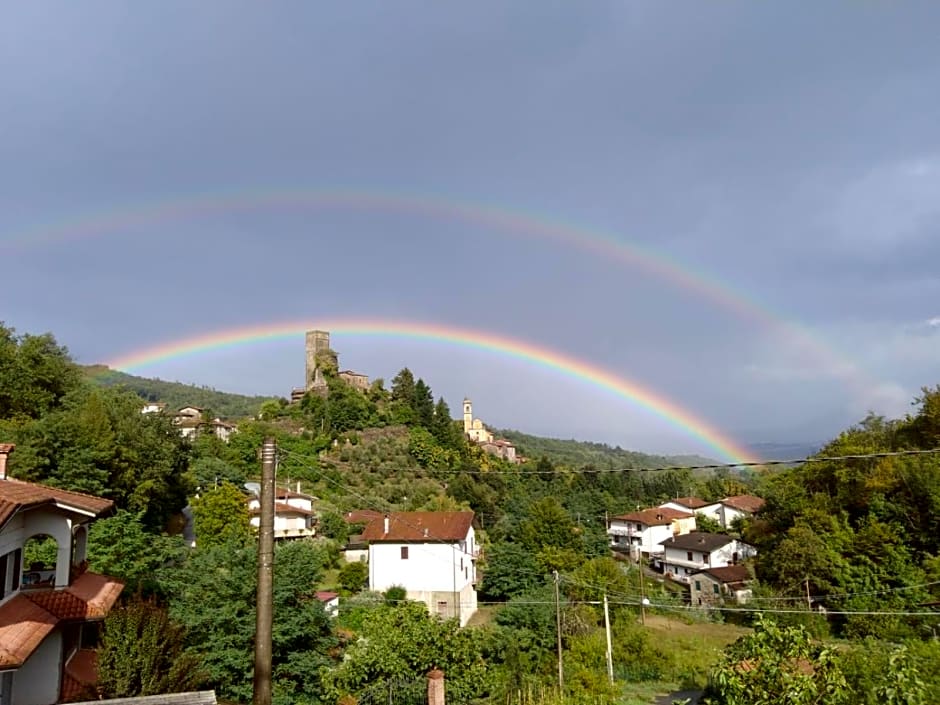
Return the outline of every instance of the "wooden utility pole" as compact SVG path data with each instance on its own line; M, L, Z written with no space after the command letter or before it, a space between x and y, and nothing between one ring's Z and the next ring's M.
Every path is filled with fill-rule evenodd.
M812 611L812 603L810 593L809 583L809 579L807 576L804 582L805 583L806 599L808 610Z
M253 705L272 705L272 636L273 624L274 502L275 496L276 448L275 441L271 438L266 438L263 443L261 456L262 462L258 551L258 576L257 583L255 648L253 694Z
M555 603L556 619L557 649L557 657L559 696L562 700L564 697L564 674L563 663L562 640L561 617L560 606L559 583L559 572L553 570L554 580Z
M607 592L605 592L603 600L606 640L606 655L608 675L610 683L613 684L614 680L612 653L612 644L610 622Z

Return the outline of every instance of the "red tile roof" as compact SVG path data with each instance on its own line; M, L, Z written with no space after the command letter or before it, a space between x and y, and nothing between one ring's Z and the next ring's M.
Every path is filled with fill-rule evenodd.
M329 591L319 591L315 594L318 601L324 602L328 602L339 597L338 593Z
M80 512L92 514L96 516L112 508L114 504L111 500L43 485L10 479L0 480L0 528L21 509L43 505L62 505Z
M61 621L101 619L107 615L123 589L123 583L107 576L86 572L79 576L70 587L59 590L40 590L20 592L0 607L0 668L17 668L25 662L42 641Z
M748 495L738 495L722 499L720 503L746 513L753 514L760 510L765 505L765 500L759 497Z
M424 512L393 512L388 514L389 522L389 530L385 533L385 515L380 516L372 520L365 529L362 535L364 540L374 542L449 541L463 541L471 527L474 515L473 511L440 512L426 511Z
M275 510L275 515L280 514L298 514L310 516L314 516L316 512L299 507L280 502L276 502L274 506ZM260 507L256 507L249 510L251 515L260 515L261 511Z
M13 597L0 608L0 668L17 668L23 664L58 623L58 619L21 593Z
M753 579L746 565L740 564L728 566L709 568L699 572L709 575L719 582L724 583L741 583L749 581Z
M701 499L701 498L689 496L690 497L679 497L675 499L669 500L669 502L693 509L698 509L709 505L709 503Z
M692 518L694 515L690 513L670 508L661 507L657 507L613 517L614 520L639 523L649 526L668 525L678 519L683 519Z

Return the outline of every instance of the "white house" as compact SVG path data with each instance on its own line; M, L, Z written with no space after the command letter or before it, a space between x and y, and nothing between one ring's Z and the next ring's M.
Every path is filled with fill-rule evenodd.
M765 499L751 495L737 495L724 498L718 502L715 512L715 517L724 529L730 528L736 519L750 517L757 513L765 504Z
M6 458L13 449L12 444L0 444L0 703L16 705L45 705L78 699L93 690L95 682L94 655L98 627L124 589L121 582L87 571L86 548L88 526L93 519L114 506L110 500L11 479L6 476ZM49 565L23 565L24 547L35 536L55 541L56 561Z
M612 548L629 553L636 560L643 554L651 557L661 554L663 550L661 543L672 536L694 531L696 527L694 514L676 509L659 507L638 511L614 517L610 521L607 532L610 538Z
M339 607L339 596L337 593L329 591L317 591L315 594L317 600L323 604L325 612L331 617L335 617L338 615Z
M407 599L424 602L430 613L449 618L458 618L461 626L465 626L477 608L477 595L474 588L476 577L476 559L479 552L472 524L474 513L470 511L455 512L394 512L373 520L363 531L362 538L369 543L369 584L372 591L384 591L393 586L405 587Z
M161 413L165 411L167 404L162 402L146 402L142 408L141 413L144 414L157 413Z
M748 544L723 534L714 534L696 531L687 534L674 536L662 542L663 548L662 566L664 574L682 582L689 583L692 575L698 571L737 564L741 561L756 555L756 549Z
M316 516L312 504L314 498L299 491L295 492L288 489L278 489L275 494L274 539L312 537L316 535ZM252 496L248 502L251 525L257 529L260 525L260 499L256 496Z

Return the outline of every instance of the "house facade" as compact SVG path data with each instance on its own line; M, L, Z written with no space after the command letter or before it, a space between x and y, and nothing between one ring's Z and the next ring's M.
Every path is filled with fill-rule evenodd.
M457 618L463 627L477 610L476 577L476 561L479 551L472 525L473 511L456 512L394 512L373 520L363 530L362 539L368 543L369 585L371 590L384 591L393 586L403 587L409 600L424 602L430 613L446 618Z
M671 537L694 531L696 527L694 513L666 507L659 507L634 512L614 517L610 520L607 532L610 538L610 546L618 551L627 552L637 561L641 555L652 557L661 555L663 551L662 542Z
M79 700L94 691L94 655L98 626L113 606L125 586L119 581L87 571L86 550L88 526L97 517L113 508L110 500L11 479L6 474L6 458L13 449L12 444L0 444L0 703L16 705L42 705ZM24 565L24 550L29 540L40 537L56 542L55 563Z
M703 570L733 565L756 555L756 548L725 534L714 534L696 531L687 534L674 536L663 542L662 568L665 575L681 582L688 584L695 573Z
M754 579L746 565L738 564L728 566L705 569L692 575L690 582L690 590L691 604L697 606L714 606L728 603L745 604L752 594L750 586Z
M275 495L274 520L274 539L284 539L312 537L316 535L316 514L313 508L313 497L300 492L287 489L277 489ZM256 528L260 528L260 498L253 496L248 500L248 505L251 525Z
M715 512L715 517L724 529L729 529L737 519L750 517L757 513L765 504L765 499L751 495L737 495L724 498L718 502Z

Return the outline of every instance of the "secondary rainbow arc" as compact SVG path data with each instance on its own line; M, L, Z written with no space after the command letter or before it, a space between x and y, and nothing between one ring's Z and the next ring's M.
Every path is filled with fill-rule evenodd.
M551 240L633 267L671 283L701 300L705 299L738 316L783 331L788 341L801 347L827 366L829 373L856 389L865 389L878 382L865 373L855 362L804 327L759 303L750 296L662 254L623 242L612 234L521 210L427 194L360 189L326 188L291 188L255 189L179 196L158 201L111 209L1 236L0 244L37 243L103 235L139 226L190 217L273 208L333 208L411 213L437 218L456 219L479 224L519 236Z
M627 400L635 407L654 415L685 434L698 440L730 462L745 462L755 460L752 454L727 435L661 394L594 364L544 346L490 332L448 325L409 321L352 319L295 322L279 322L230 328L183 339L161 343L118 356L107 363L112 368L131 371L169 360L225 348L279 339L299 338L305 331L317 328L340 334L393 337L455 345L481 350L532 363L582 381Z

